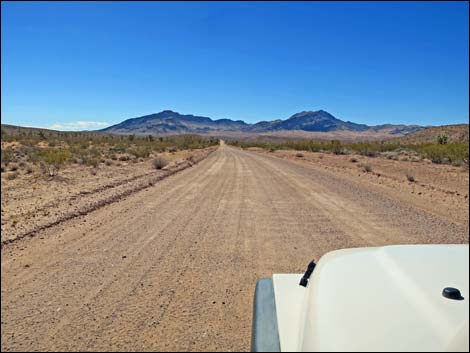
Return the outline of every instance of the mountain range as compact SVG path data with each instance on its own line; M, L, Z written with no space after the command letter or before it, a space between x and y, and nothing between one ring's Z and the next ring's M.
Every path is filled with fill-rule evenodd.
M254 124L249 124L241 120L221 119L212 119L208 117L181 114L170 110L166 110L159 113L152 114L126 120L120 123L100 130L104 132L123 134L157 134L161 135L176 134L226 135L249 134L271 134L276 135L301 133L305 135L311 133L343 133L376 136L400 136L423 129L424 127L416 125L400 125L388 124L371 126L342 120L323 110L313 111L304 111L293 115L285 120L262 121Z

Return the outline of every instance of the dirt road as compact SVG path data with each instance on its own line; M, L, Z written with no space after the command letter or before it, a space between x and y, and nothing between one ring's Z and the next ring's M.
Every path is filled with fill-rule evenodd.
M1 351L37 350L249 350L253 291L256 279L284 272L302 272L309 261L333 249L362 246L404 243L468 243L468 219L456 222L383 194L365 183L361 184L319 169L276 158L223 146L198 165L166 179L121 201L42 232L36 237L9 244L2 249L1 270Z

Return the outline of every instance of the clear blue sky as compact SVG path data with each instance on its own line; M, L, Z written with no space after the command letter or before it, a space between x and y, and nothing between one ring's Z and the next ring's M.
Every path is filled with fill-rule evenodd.
M89 2L79 3L1 2L1 108L2 122L30 126L74 128L95 128L126 119L167 109L216 118L242 119L248 122L286 118L299 111L324 109L341 119L367 124L400 123L431 125L468 122L469 99L469 6L467 2L391 3L367 2L349 3L303 2L213 3Z

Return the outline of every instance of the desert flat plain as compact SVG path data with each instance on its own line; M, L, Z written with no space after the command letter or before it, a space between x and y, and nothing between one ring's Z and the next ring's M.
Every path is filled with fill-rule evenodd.
M437 243L468 243L468 172L459 167L359 157L359 162L370 163L372 167L367 173L350 161L351 157L306 153L299 157L294 152L245 150L223 144L200 162L141 190L85 214L39 231L34 235L3 245L1 262L1 351L40 350L166 350L250 350L252 303L256 279L278 273L303 272L308 262L332 250L343 248L392 244ZM413 173L417 181L411 182L405 179L405 172Z

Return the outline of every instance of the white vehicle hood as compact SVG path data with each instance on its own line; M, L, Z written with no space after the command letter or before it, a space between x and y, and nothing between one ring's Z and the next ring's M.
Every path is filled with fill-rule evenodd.
M450 351L460 350L468 351L469 342L469 250L468 245L420 245L418 246L391 246L379 248L365 248L334 251L322 257L314 271L304 295L301 311L297 317L301 322L297 325L299 334L294 341L290 340L290 349L305 351ZM454 300L443 297L442 292L445 287L459 288L464 300ZM276 307L288 298L279 298L276 292ZM283 321L282 314L282 308L278 314L278 320ZM286 339L280 331L281 346ZM280 322L280 328L289 326Z

